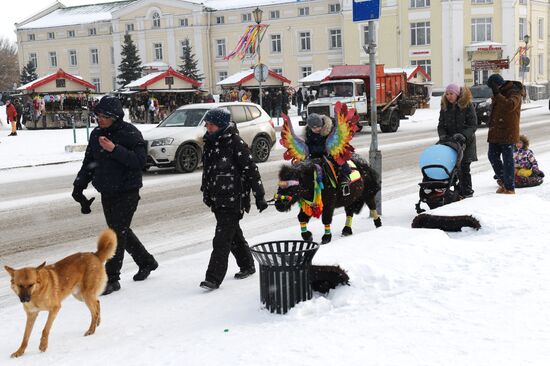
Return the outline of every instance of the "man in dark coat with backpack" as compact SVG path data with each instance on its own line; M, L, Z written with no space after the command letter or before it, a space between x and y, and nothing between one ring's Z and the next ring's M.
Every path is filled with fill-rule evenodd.
M215 108L207 112L204 118L208 132L204 135L203 170L201 190L203 194L203 201L214 213L216 220L216 229L213 241L213 248L204 281L199 286L210 291L219 288L227 272L229 252L234 255L240 270L234 277L238 279L243 279L255 273L254 262L249 248L239 224L245 212L250 212L250 190L254 192L256 206L261 213L268 207L259 171L252 158L249 148L239 135L235 126L230 121L231 116L229 112L220 108Z
M119 279L125 250L130 254L140 269L133 277L134 281L143 281L149 276L150 272L157 268L158 264L154 258L145 248L130 227L133 216L137 208L140 198L139 191L142 186L142 173L146 160L146 145L140 131L131 124L123 121L124 114L121 103L116 97L107 95L103 97L93 110L98 118L98 127L92 131L89 142L82 165L73 184L74 188L72 195L75 200L81 204L81 213L86 214L91 212L90 206L95 198L87 199L82 192L90 182L101 195L103 210L108 226L115 231L117 238L117 249L114 257L107 261L105 266L108 279L103 295L109 294L120 289Z

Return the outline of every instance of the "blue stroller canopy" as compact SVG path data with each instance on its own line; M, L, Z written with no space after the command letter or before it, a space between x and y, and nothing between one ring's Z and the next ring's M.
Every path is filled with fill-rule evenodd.
M449 146L441 144L437 144L429 147L424 150L421 155L419 164L420 168L428 178L435 180L444 180L450 178L448 173L451 173L455 167L457 162L458 154L456 150ZM435 167L426 168L427 166L431 166L435 164Z

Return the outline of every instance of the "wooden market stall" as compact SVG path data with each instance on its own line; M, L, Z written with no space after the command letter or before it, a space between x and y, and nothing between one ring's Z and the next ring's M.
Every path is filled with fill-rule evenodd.
M259 104L259 82L255 79L253 69L249 69L232 75L216 84L222 89L220 97L220 101L249 101ZM275 72L270 69L268 73L267 81L262 82L262 106L265 111L272 116L277 116L282 112L287 114L290 103L290 98L287 84L288 85L291 81L282 75Z
M26 121L26 129L51 128L68 128L73 126L73 120L76 127L83 127L87 125L89 118L88 101L90 92L96 90L95 86L78 76L67 73L61 69L56 72L45 76L21 86L17 89L23 94L23 105L28 106L28 109L32 111L30 120Z
M169 67L168 70L150 73L126 85L125 90L120 93L125 99L125 104L129 109L131 122L139 122L152 123L157 122L179 107L186 104L202 101L202 92L199 88L201 83L180 73Z

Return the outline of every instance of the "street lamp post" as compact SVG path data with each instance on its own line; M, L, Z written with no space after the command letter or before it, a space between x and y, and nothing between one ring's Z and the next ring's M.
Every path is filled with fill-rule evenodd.
M257 31L260 32L260 24L262 20L263 11L258 7L251 13L253 13L254 21L256 22L257 26ZM261 54L260 50L261 41L261 37L258 37L257 56L258 54L258 64L261 68ZM262 97L262 81L260 77L258 81L259 83L259 103L262 108L263 108Z
M529 102L529 98L528 89L525 85L525 74L528 66L530 62L527 56L528 47L529 39L530 41L530 36L526 34L527 35L524 35L523 39L525 43L524 55L521 55L520 60L520 64L522 76L522 82L524 89L525 87L526 94L524 100L525 102Z

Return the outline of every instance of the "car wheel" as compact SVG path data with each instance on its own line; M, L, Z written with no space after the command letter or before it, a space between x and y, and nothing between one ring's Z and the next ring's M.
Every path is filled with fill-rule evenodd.
M252 155L254 162L263 162L267 161L270 155L271 145L269 139L265 137L262 136L255 138L252 144L251 149Z
M175 167L177 172L182 173L186 173L194 171L197 167L199 163L199 154L197 148L189 144L187 144L180 147L177 152L176 157Z
M390 132L396 132L398 129L400 125L400 120L397 111L391 111L388 117L387 118L387 123L385 124L381 124L380 127L381 131L385 133Z

